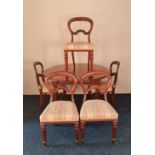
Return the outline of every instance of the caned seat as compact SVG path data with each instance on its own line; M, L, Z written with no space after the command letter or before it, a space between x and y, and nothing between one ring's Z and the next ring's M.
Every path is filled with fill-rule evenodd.
M46 131L46 125L51 124L66 124L70 123L74 125L75 135L75 143L78 143L78 132L79 120L79 116L78 112L74 99L74 92L78 82L76 76L71 73L63 71L56 71L58 72L53 72L49 74L45 77L45 84L49 92L50 96L50 101L48 105L41 114L39 120L40 118L40 123L42 134L43 140L43 144L46 145L47 145ZM66 93L70 94L70 101L60 98L60 96L66 97Z
M77 121L79 120L79 116L76 106L73 102L69 101L53 101L55 102L50 102L46 108L40 116L40 122L54 122L52 123L57 122L55 123L61 122L61 123Z
M83 103L80 114L80 119L83 120L93 121L94 120L100 120L104 121L102 120L118 119L118 114L111 105L111 104L104 100L96 99L92 99L94 100L88 100Z
M88 59L87 63L88 67L88 71L93 69L93 53L94 47L90 40L90 35L92 31L94 23L93 24L93 20L87 17L74 17L70 19L69 20L67 25L71 35L71 41L65 44L64 47L65 59L65 63L66 71L68 71L68 53L70 52L72 56L73 68L74 66L73 70L75 71L75 61L74 52L87 52L88 54ZM77 37L76 37L79 33L83 33L86 37L87 35L87 39L86 41L82 41L84 40L83 38L81 42L81 40ZM75 28L75 24L77 27L77 25L81 27L82 28ZM83 28L84 24L85 23L89 24L88 25L84 27Z
M112 143L115 143L116 139L116 132L118 120L118 114L108 101L107 99L107 95L109 87L111 86L112 78L110 74L104 71L91 71L93 72L88 72L86 73L82 76L80 81L81 85L84 95L83 102L80 113L80 127L81 141L83 144L84 140L84 128L86 123L89 122L104 122L108 121L112 122ZM97 93L99 97L99 99L90 99L88 98L88 94L92 96L93 98L93 93ZM102 94L102 98L100 97ZM103 98L104 96L104 100L102 99Z

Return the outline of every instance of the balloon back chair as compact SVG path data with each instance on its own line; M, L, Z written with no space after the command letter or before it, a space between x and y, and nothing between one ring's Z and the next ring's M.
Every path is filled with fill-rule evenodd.
M36 79L38 88L40 95L40 101L39 105L40 107L44 104L45 96L47 93L48 95L48 90L45 84L44 73L43 75L44 71L44 67L42 63L38 61L37 61L33 63L33 66L35 70Z
M46 133L46 125L51 124L72 124L74 125L75 133L75 142L77 145L78 141L78 132L79 120L79 116L78 112L74 99L74 92L77 85L77 78L72 74L68 72L60 71L56 72L54 72L48 75L45 79L45 83L49 91L51 97L50 101L48 105L45 109L40 116L40 123L43 139L43 144L46 145L47 145ZM63 92L70 94L70 100L65 99L61 100L59 100L58 96Z
M75 73L75 61L74 52L88 52L88 70L92 70L93 68L93 45L90 40L90 36L94 25L93 20L87 17L75 17L70 19L69 18L68 24L68 28L70 32L71 36L71 42L65 44L64 49L65 55L65 59L66 71L68 71L68 53L70 52L72 56L72 59L74 70ZM76 30L74 30L72 25L79 25L77 24L82 22L82 23L86 23L86 21L89 25L89 26L88 30L84 30L87 28L80 28ZM75 41L75 36L79 34L80 33L82 33L88 37L87 41Z
M112 78L112 83L108 90L108 93L111 94L112 104L115 109L116 107L116 102L115 91L117 83L118 77L118 73L120 65L120 62L118 61L113 61L112 63L111 61L110 67L110 71Z
M84 95L83 102L80 113L80 126L81 142L84 143L84 128L86 123L91 122L104 122L108 121L112 122L112 143L115 143L116 139L116 132L118 121L118 114L108 101L107 98L107 96L108 90L111 84L112 79L110 74L106 72L102 71L92 71L94 72L89 72L84 74L81 78L80 83L81 81L81 86L83 90ZM101 95L99 99L90 99L89 100L88 95L92 94L94 92L100 93ZM100 83L99 81L100 78ZM89 84L88 82L89 80Z

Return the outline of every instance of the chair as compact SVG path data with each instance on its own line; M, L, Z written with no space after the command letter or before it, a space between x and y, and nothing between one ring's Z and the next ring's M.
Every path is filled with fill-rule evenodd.
M45 99L45 95L48 94L48 90L46 86L45 85L45 81L43 71L44 73L44 67L42 63L38 61L34 62L33 64L35 71L36 79L38 87L38 88L40 95L40 101L39 106L40 108L43 104Z
M93 68L93 45L90 40L90 35L92 31L93 27L94 23L93 25L93 20L87 17L73 17L75 18L71 18L68 22L68 28L71 34L71 42L65 44L64 48L65 56L65 63L66 71L68 71L68 52L71 52L74 70L75 73L75 63L74 52L88 52L88 70L92 70ZM73 26L72 28L73 23L76 24L78 22L84 22L82 23L86 22L89 23L90 26L89 30L86 31L83 27L83 29L73 30ZM88 37L88 40L86 41L75 41L74 36L80 34L78 33L82 33Z
M110 95L111 99L110 97L111 100L110 101L113 107L116 108L116 104L115 93L116 86L118 77L118 74L120 63L119 61L113 61L112 63L111 61L110 68L110 73L112 77L112 81L110 86L109 87L108 92L108 96L110 93L111 97ZM100 78L98 77L95 79L93 79L97 81L98 79L98 84L100 82ZM96 94L97 97L97 92L95 92Z
M108 101L107 98L108 89L111 84L111 75L103 71L92 71L94 72L90 72L86 73L82 76L80 81L81 85L84 95L83 102L80 113L80 132L81 142L84 143L84 128L86 123L91 122L104 122L108 121L112 122L112 143L114 144L116 140L116 133L118 121L118 114ZM97 92L95 91L102 93L100 94L104 97L104 101L102 98L96 99L88 99L88 94L92 94L93 92ZM89 80L89 84L87 83L84 82ZM100 76L100 83L99 83L98 79ZM94 80L95 79L96 79L98 80ZM101 84L104 83L103 85Z
M46 125L51 124L74 124L75 134L75 142L77 145L78 141L78 134L79 120L79 116L78 112L74 99L74 92L77 85L77 78L72 74L68 72L60 71L56 72L54 72L48 75L45 79L45 83L49 91L51 98L51 99L48 105L45 109L40 116L40 123L43 139L43 144L46 145L47 145L46 134ZM60 100L59 99L59 94L63 93L63 92L67 93L71 95L71 101L67 101L66 99Z
M113 61L110 65L110 71L112 78L112 83L108 90L108 93L112 95L112 99L111 97L112 101L112 104L115 109L116 107L116 101L115 97L116 99L115 95L115 91L118 77L118 73L120 65L120 62L118 61Z

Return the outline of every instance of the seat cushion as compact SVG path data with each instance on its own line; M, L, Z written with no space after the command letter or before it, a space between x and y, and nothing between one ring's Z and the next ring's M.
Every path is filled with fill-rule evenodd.
M79 120L79 116L76 106L73 102L69 101L53 101L55 102L50 102L46 108L45 109L40 116L40 122L45 122L49 123L56 122L72 122L77 121Z
M86 42L69 42L71 43L66 43L64 47L64 50L93 50L93 44Z
M106 101L97 99L93 99L95 100L88 100L83 103L80 114L80 120L90 121L97 120L109 120L118 119L118 114L115 110L111 105L111 104Z

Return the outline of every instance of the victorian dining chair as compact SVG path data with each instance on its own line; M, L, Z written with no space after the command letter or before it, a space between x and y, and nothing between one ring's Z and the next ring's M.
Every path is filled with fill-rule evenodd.
M93 52L94 48L92 42L91 44L90 36L94 25L93 20L87 17L75 17L70 19L69 18L68 24L68 28L70 32L71 36L71 42L65 44L64 48L65 56L65 61L66 71L68 71L68 53L70 52L72 56L73 68L74 73L75 71L75 66L76 68L74 53L77 52L88 52L88 70L92 70L93 68ZM78 35L79 33L83 33L87 38L87 40L85 41L82 40L82 41L77 40L78 37L76 35ZM85 23L90 25L87 27L77 28L76 30L75 26L73 28L73 24L74 25L78 25L78 23L84 24ZM76 37L76 39L75 40L75 35Z
M118 121L118 114L116 111L107 100L107 96L108 90L111 84L112 78L111 80L111 76L109 73L102 71L92 71L94 72L90 72L86 73L82 76L80 81L81 85L84 95L83 102L80 113L80 134L81 142L84 143L84 128L86 123L91 122L105 122L109 121L112 122L112 143L115 143L116 139L116 133ZM88 97L88 93L89 95L96 91L97 89L97 93L99 92L102 94L101 95L99 99L89 99ZM100 78L100 82L99 84L99 80ZM84 82L87 81L86 83ZM89 84L88 82L89 80Z
M110 71L112 78L112 83L108 90L108 93L111 94L111 102L114 108L116 108L116 102L115 91L117 83L118 78L118 74L120 65L120 62L118 61L113 61L112 63L111 61L110 67Z
M40 94L40 98L39 107L43 107L42 106L44 103L45 99L45 95L48 94L48 90L45 84L44 73L43 75L44 71L44 67L42 63L38 61L37 61L33 63L33 66L35 70L36 79L38 88Z
M59 71L51 73L45 78L45 83L49 91L50 97L51 97L50 101L48 105L45 109L40 116L40 123L43 139L43 144L46 145L47 145L46 131L46 126L49 124L72 124L74 125L75 133L75 142L77 145L78 141L79 116L78 112L74 99L74 92L77 85L77 78L71 73L63 71ZM66 92L64 94L68 93L70 96L70 100L63 99L59 99L59 94L64 93L62 92Z

